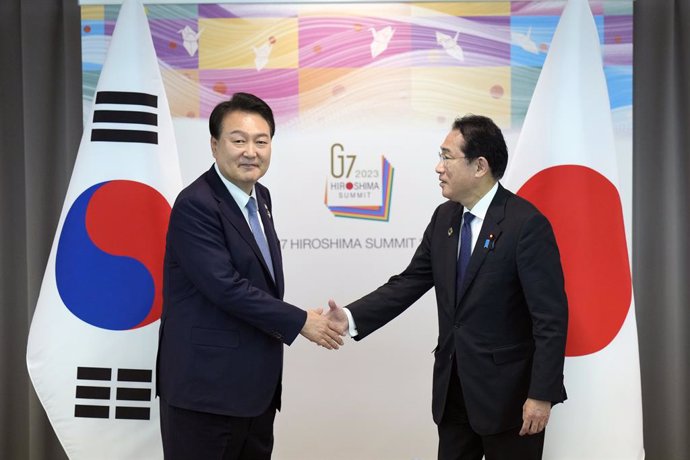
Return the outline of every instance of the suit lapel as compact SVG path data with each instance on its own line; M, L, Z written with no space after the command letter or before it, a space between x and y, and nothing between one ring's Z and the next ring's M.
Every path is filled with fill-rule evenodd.
M444 229L449 237L442 239L444 245L441 252L444 258L442 262L442 267L449 267L449 269L444 271L444 277L442 285L452 287L447 290L448 294L448 298L442 303L450 308L448 312L452 317L456 297L455 286L457 275L457 260L461 218L463 210L462 205L455 203L454 207L448 215L448 219L442 223Z
M262 220L264 231L269 247L273 264L275 279L275 283L278 289L280 299L283 295L284 285L282 259L280 248L280 243L276 233L268 203L258 184L255 188L258 201L259 214Z
M214 195L219 204L219 208L221 213L233 226L241 237L251 248L263 266L268 278L271 279L270 273L255 239L247 222L239 207L219 177L214 167L212 167L206 174L206 179L209 184ZM260 201L257 206L261 209L262 205ZM264 227L266 227L265 220L264 221ZM273 248L271 252L273 256Z
M489 251L493 249L492 245L497 241L502 232L500 224L504 217L505 211L505 205L508 195L504 188L499 184L498 189L488 209L474 249L472 253L462 285L459 289L457 296L456 306L459 305L472 282L476 276L484 261Z

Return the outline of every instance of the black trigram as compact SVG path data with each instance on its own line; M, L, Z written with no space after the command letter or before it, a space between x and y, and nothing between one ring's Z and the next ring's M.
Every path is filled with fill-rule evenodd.
M124 142L135 143L158 144L158 134L156 130L158 119L157 114L142 109L146 107L157 108L157 96L144 93L109 91L101 91L96 94L95 107L93 119L93 128L91 132L91 141L110 142ZM102 109L98 107L105 104L137 106L141 106L142 110L121 109ZM99 123L108 123L122 125L118 128L97 128ZM152 126L153 130L132 127L133 124Z
M150 405L152 393L151 385L152 379L152 369L117 369L117 375L115 389L115 397L116 403L114 415L114 419L125 419L150 420ZM96 367L77 367L76 400L87 399L94 401L89 404L75 404L75 417L92 418L110 418L110 402L112 398L112 379L113 369ZM132 405L134 401L147 404L145 405Z

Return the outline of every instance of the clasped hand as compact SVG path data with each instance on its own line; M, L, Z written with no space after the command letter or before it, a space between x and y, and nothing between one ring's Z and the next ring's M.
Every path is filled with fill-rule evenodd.
M342 309L338 307L333 300L329 300L329 309L327 313L323 315L323 308L312 309L307 311L307 318L300 334L316 344L330 350L337 349L344 344L342 337L345 335L348 329L348 323L347 316Z

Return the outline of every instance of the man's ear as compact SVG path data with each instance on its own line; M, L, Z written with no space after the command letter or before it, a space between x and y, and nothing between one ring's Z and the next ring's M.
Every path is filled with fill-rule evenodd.
M475 161L476 167L476 171L475 176L478 177L482 177L486 175L487 174L491 174L490 169L488 162L486 158L482 156L479 156Z
M218 142L219 141L212 136L211 136L210 141L210 145L214 158L216 155L216 153Z

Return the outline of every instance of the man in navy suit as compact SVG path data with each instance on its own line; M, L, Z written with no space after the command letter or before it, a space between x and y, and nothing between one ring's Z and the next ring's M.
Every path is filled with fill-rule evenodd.
M237 92L231 99L216 106L209 119L214 165L180 193L172 209L167 236L164 273L164 288L157 368L157 387L160 398L163 451L166 459L224 459L263 460L272 457L274 412L280 408L283 344L290 345L299 334L327 349L337 349L342 340L334 325L318 310L306 311L283 301L284 281L280 249L271 214L271 199L268 189L257 182L267 171L271 157L271 144L275 129L272 111L264 101L251 94Z
M439 335L435 352L432 411L439 433L438 459L446 460L532 460L541 458L546 427L552 405L566 399L563 376L568 314L563 275L556 240L549 222L533 205L503 188L498 182L506 169L508 153L501 131L489 118L471 115L456 120L441 147L437 168L443 196L449 200L437 208L408 267L376 290L341 310L331 301L329 315L357 340L361 340L399 315L431 288L435 288L438 309Z

